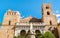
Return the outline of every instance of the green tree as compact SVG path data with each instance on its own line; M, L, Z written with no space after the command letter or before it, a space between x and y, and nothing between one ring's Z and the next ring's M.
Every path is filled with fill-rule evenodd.
M15 35L14 38L17 38Z
M43 34L37 32L36 35L37 38L57 38L52 34L54 33L48 32L46 32ZM23 36L20 35L16 37L15 35L14 38L26 38L27 36L27 34Z
M43 33L45 34L37 33L36 32L36 37L39 38L57 38L52 34L54 33L48 32Z
M55 37L51 32L47 32L44 34L44 38L55 38Z

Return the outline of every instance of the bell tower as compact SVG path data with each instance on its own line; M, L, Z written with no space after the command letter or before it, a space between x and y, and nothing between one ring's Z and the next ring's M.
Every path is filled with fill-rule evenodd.
M51 4L49 3L47 4L42 4L42 21L47 25L57 25L57 20L55 15L53 14Z

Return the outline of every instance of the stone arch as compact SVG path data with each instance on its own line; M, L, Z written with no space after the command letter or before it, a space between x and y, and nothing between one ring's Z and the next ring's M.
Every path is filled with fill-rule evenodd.
M21 30L20 35L23 36L27 33L26 32L25 30Z
M30 34L30 30L28 30L27 34Z
M54 27L54 30L53 28L52 33L56 36L54 37L59 38L58 29Z
M37 38L40 33L41 33L40 30L35 30L35 35L36 33L35 38Z
M40 33L40 30L35 30L35 33L38 33L36 32Z

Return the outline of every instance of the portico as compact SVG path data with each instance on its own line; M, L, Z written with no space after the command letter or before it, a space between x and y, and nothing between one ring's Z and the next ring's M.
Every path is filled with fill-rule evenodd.
M30 23L16 23L15 30L15 36L21 35L19 34L24 30L26 33L27 34L30 29L31 25ZM44 23L32 23L33 27L32 25L33 29L32 28L34 34L36 30L37 32L37 30L41 32L41 34L43 29L43 31L44 33L44 31L43 27L44 29L45 25Z

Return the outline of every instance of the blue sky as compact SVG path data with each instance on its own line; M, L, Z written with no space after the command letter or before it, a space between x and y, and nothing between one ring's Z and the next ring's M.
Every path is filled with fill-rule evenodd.
M0 0L0 24L2 22L4 15L8 9L12 9L14 11L16 10L20 12L21 15L23 18L29 17L28 16L33 16L33 17L38 18L38 19L42 17L42 15L41 15L42 12L41 12L42 0ZM52 4L52 10L53 10L53 13L57 15L60 14L60 0L44 0L44 3L48 3L48 2ZM57 19L60 19L60 17L57 17ZM60 15L59 15L60 16ZM24 16L24 17L23 17Z

